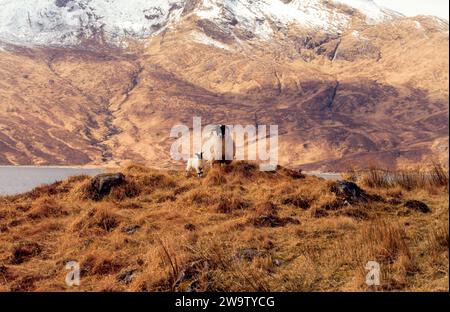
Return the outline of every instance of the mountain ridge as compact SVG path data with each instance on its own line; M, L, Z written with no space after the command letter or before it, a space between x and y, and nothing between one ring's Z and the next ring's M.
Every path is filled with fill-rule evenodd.
M200 116L208 123L254 124L256 117L259 123L280 125L280 163L284 165L331 171L342 170L353 165L364 166L375 163L388 167L414 166L437 158L445 161L448 149L448 23L436 18L422 17L409 18L398 16L383 22L372 23L353 10L330 1L285 1L284 5L304 3L326 3L339 12L347 11L353 22L340 33L290 24L285 28L275 28L270 40L266 40L244 24L242 17L237 24L232 20L213 17L191 14L199 2L187 1L182 9L187 14L165 30L138 41L131 40L121 47L92 41L73 46L27 46L4 44L0 54L0 164L79 164L118 165L129 159L167 168L178 165L170 160L168 135L172 126L180 122L191 125L193 116Z
M3 0L0 3L2 10L0 24L0 35L4 41L42 45L76 45L85 40L94 38L99 42L106 42L120 45L126 37L143 39L163 31L187 15L193 14L201 18L216 22L217 26L229 23L234 27L242 25L247 31L251 31L260 38L269 39L274 27L288 28L289 24L320 29L339 33L348 26L355 10L364 16L367 22L379 22L399 16L399 14L379 7L371 0L283 0L263 0L256 2L245 0L230 1L226 0L160 0L151 2L140 0L131 2L120 0L43 0L38 3L22 0L12 2Z

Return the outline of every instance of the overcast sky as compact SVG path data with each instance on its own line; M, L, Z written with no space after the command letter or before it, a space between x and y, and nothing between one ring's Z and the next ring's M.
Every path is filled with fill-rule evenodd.
M401 13L408 16L423 15L434 15L449 20L449 0L375 0L376 3L385 7L392 9Z

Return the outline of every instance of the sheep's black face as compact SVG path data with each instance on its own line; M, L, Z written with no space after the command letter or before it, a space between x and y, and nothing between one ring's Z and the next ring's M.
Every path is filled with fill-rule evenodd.
M226 127L225 125L221 125L220 128L221 133L221 137L225 137L226 131Z
M203 160L203 152L201 153L196 153L195 155L198 160Z
M215 130L217 136L221 138L225 137L226 131L226 127L227 129L226 125L218 125Z

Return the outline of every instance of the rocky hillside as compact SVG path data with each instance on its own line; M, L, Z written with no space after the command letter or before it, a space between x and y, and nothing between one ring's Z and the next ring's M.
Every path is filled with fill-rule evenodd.
M338 170L351 166L376 164L388 167L411 166L431 160L445 160L448 150L448 23L437 18L423 16L408 18L377 6L370 0L336 1L315 0L231 1L222 0L136 1L104 0L42 1L38 4L22 1L0 1L0 164L117 164L130 159L166 167L173 165L169 157L169 129L179 121L191 125L193 116L203 116L204 123L223 122L234 124L278 124L280 128L280 160L283 165L300 166L310 169Z

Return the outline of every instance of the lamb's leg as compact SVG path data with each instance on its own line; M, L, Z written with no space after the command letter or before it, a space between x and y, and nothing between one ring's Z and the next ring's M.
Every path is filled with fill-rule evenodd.
M189 177L190 172L192 168L191 164L188 162L185 172L186 177Z

